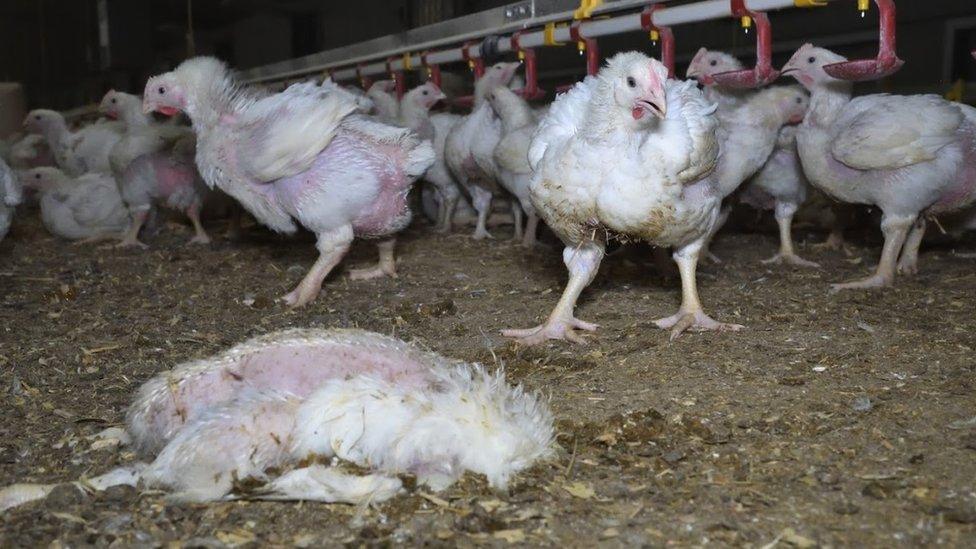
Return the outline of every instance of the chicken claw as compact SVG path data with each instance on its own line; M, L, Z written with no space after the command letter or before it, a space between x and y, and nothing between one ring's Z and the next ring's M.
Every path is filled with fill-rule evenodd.
M781 252L769 258L761 261L761 263L768 265L773 264L777 265L784 264L796 267L802 267L818 269L822 267L818 263L807 260L795 254L785 254Z
M881 275L876 274L866 278L845 283L832 284L830 293L833 294L843 290L854 289L876 289L891 286L894 279Z
M529 329L512 329L502 330L501 334L505 337L515 338L520 344L528 346L537 345L549 340L563 340L579 344L586 344L586 339L577 330L593 332L600 326L571 317L565 320L550 320L545 324Z
M655 323L660 329L672 329L669 340L673 341L683 333L688 330L697 331L738 331L744 328L743 325L719 322L711 318L701 310L693 311L680 311L671 316L656 320Z

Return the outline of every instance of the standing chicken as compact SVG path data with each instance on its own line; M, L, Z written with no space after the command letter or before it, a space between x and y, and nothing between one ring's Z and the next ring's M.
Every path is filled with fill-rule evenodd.
M12 171L3 159L0 159L0 242L5 237L11 224L15 208L20 204L23 198L21 188Z
M478 213L478 221L473 237L477 239L491 238L486 226L487 219L491 211L491 202L494 194L502 192L497 183L498 170L494 160L494 150L501 137L501 122L485 99L488 92L499 86L506 86L512 79L519 63L503 63L494 63L476 83L473 111L453 125L445 144L445 155L447 166L460 184L471 195L472 204Z
M800 86L775 86L758 91L732 111L728 111L719 117L721 128L719 134L721 153L716 173L721 196L728 197L755 175L755 179L743 190L743 194L754 196L771 193L775 201L776 218L780 228L782 252L771 260L798 266L813 267L818 266L797 256L792 247L791 228L793 216L798 206L796 200L805 197L804 182L795 149L789 146L789 137L781 140L781 134L786 124L796 124L802 121L809 105L809 97ZM727 217L727 208L720 217L716 231ZM765 188L750 191L751 186L762 184Z
M782 128L778 136L776 146L772 154L762 168L746 185L741 196L742 201L758 209L773 209L779 232L780 247L778 253L762 263L784 263L789 265L807 267L818 267L818 264L804 259L796 254L792 236L792 226L793 218L800 206L806 201L809 184L803 172L796 150L796 126L789 125Z
M259 98L235 82L225 64L211 57L199 57L184 62L174 71L149 79L144 95L144 108L172 114L183 110L189 117L197 134L196 162L207 185L220 187L247 208L259 221L276 231L290 233L296 230L293 218L316 234L320 256L300 285L282 299L291 306L302 306L315 299L327 274L341 261L356 236L381 238L379 266L353 274L359 278L396 274L393 251L396 233L407 226L411 217L406 198L412 184L433 163L434 155L430 142L420 141L412 131L388 126L354 114L358 106L352 96L332 86L327 91L311 83L297 84L280 93Z
M538 216L531 201L530 188L532 170L528 160L527 152L538 122L528 102L506 87L497 87L488 93L488 100L502 122L502 136L494 151L494 159L499 169L499 183L517 199L512 202L516 239L520 239L523 247L531 247L535 245L538 220ZM523 235L521 216L524 210L527 220Z
M44 135L58 165L66 173L75 176L90 172L110 173L109 155L114 145L121 137L121 126L116 123L107 123L103 122L92 124L76 132L69 131L64 116L54 110L39 109L29 112L23 124L29 133Z
M89 173L73 179L57 168L41 167L23 172L23 186L38 190L41 195L40 203L42 222L53 235L72 240L98 240L113 234L121 233L129 224L129 218L115 181L108 173Z
M682 304L677 314L657 321L659 328L672 328L672 338L689 328L704 330L736 330L742 326L719 323L704 314L696 287L696 265L702 247L717 218L721 200L711 176L717 157L715 106L705 101L693 82L667 81L668 70L662 63L634 51L613 56L597 76L588 78L555 101L532 142L527 156L535 171L531 184L532 201L542 217L566 245L562 256L571 276L560 300L544 325L526 330L507 330L502 333L532 345L552 339L584 340L575 330L596 330L596 325L576 319L572 313L579 295L597 273L609 235L645 240L659 246L674 246L682 282Z
M123 174L131 162L142 155L157 152L172 145L178 140L192 135L192 131L188 128L166 124L156 124L151 117L142 111L142 102L139 97L131 94L110 90L103 98L98 109L110 118L120 120L124 127L123 135L110 151L109 159L113 175L121 182Z
M949 102L935 95L904 95L875 94L851 99L851 83L831 77L824 70L825 65L845 61L843 56L805 43L790 59L783 72L794 77L812 93L811 108L797 134L797 146L804 170L811 183L833 197L845 202L878 206L882 212L881 227L885 240L880 262L874 275L859 281L833 285L833 290L885 287L893 283L896 270L909 275L917 271L917 249L925 230L925 217L959 210L976 201L976 109Z

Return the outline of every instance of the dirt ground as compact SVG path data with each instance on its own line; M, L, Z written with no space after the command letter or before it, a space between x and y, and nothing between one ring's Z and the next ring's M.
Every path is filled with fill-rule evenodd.
M378 507L244 501L206 505L171 504L158 492L121 488L86 496L66 486L43 500L0 514L0 546L119 546L409 545L693 546L976 546L976 261L952 253L976 250L976 239L925 246L919 275L887 291L828 294L828 283L865 275L880 251L877 228L855 235L852 255L800 247L801 253L825 265L821 271L762 266L759 261L776 250L770 224L761 232L723 234L713 249L726 263L701 267L700 282L705 307L715 318L747 325L740 333L687 334L672 342L651 320L674 312L679 302L678 282L656 274L647 247L629 246L610 253L594 283L584 294L577 316L602 326L587 346L553 345L523 349L498 336L499 328L533 326L550 312L566 278L555 242L529 253L509 242L510 230L496 229L496 241L476 242L464 235L434 236L420 220L401 238L399 279L351 283L342 271L329 279L321 297L309 308L291 312L272 301L295 285L315 257L310 237L285 239L253 227L239 242L218 241L208 248L184 248L185 228L167 226L146 251L74 246L49 237L37 222L20 217L0 250L0 484L65 481L98 474L135 457L115 447L93 449L88 436L120 422L134 389L151 376L189 358L207 356L249 337L287 327L359 327L392 334L450 356L508 368L510 379L550 395L559 433L556 457L521 474L507 495L494 493L474 475L438 495L419 488ZM373 259L375 247L360 241L344 268ZM799 232L804 243L823 239L822 233Z

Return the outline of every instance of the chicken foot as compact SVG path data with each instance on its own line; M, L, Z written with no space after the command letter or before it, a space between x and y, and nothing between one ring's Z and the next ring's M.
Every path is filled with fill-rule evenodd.
M354 269L350 271L350 279L355 280L366 280L388 276L395 279L397 276L394 251L396 241L395 237L378 243L379 260L377 265L373 267L367 268Z
M320 292L323 281L332 270L342 259L348 251L354 238L352 227L347 225L331 231L319 234L316 246L321 254L304 278L294 290L280 299L289 306L293 308L304 306L314 300Z
M595 331L599 325L576 319L573 314L576 303L583 289L591 283L597 272L604 253L604 242L590 241L578 247L567 246L563 252L563 257L570 276L561 298L545 323L534 328L524 329L508 329L501 332L503 336L515 338L523 345L538 345L550 339L565 340L575 343L584 343L585 339L576 330Z
M211 243L211 239L204 229L200 220L200 204L194 204L187 209L185 213L193 225L195 233L194 237L187 243L191 244L207 244Z
M764 264L784 264L800 267L820 268L819 264L802 258L795 253L794 245L791 231L793 218L797 209L797 204L777 202L775 208L775 217L779 228L780 248L778 253L772 257L761 262Z
M674 340L686 330L705 331L709 330L724 331L736 331L742 329L743 325L722 323L713 319L706 314L701 305L697 288L696 273L697 264L704 244L708 238L707 234L706 237L686 246L676 249L673 257L678 266L682 287L682 302L678 312L671 316L656 320L655 324L662 329L671 329L670 340Z
M138 238L139 233L142 227L149 215L149 209L138 210L132 217L132 220L128 229L124 234L121 241L115 247L122 248L139 247L143 249L149 248L146 244L142 243Z
M908 276L918 274L918 257L919 251L926 229L926 220L920 216L912 226L904 245L897 266L897 273Z
M863 279L850 282L831 285L831 294L846 289L865 289L889 286L893 283L896 271L896 262L905 242L909 230L916 221L917 215L895 216L885 214L882 219L881 226L885 239L880 261L874 275Z

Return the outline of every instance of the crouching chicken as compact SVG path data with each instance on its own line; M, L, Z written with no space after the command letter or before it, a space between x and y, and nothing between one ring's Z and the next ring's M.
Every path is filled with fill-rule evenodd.
M562 256L571 276L559 302L544 325L526 330L504 330L503 335L519 338L524 344L538 344L550 339L584 340L577 330L594 331L598 326L574 318L573 310L581 291L595 278L608 238L641 239L659 246L673 246L682 281L682 304L677 314L656 321L659 328L672 328L672 338L690 328L702 330L738 329L742 326L720 323L707 316L700 305L696 284L696 269L699 253L718 216L721 199L713 173L718 155L716 107L705 100L693 83L667 79L667 68L659 62L635 51L614 56L597 76L586 79L554 102L535 135L527 154L535 172L530 185L532 202L541 216L566 245Z
M302 282L282 300L294 307L306 305L317 297L326 276L342 259L356 236L381 239L379 266L353 273L354 279L396 274L393 253L395 234L407 226L411 217L406 198L412 184L433 163L434 155L430 142L420 140L411 130L381 124L357 113L356 97L333 86L321 87L313 83L296 84L280 93L264 97L237 84L225 64L207 56L184 61L176 70L149 79L144 92L144 109L171 115L183 110L189 117L198 136L196 162L206 183L232 195L264 225L278 232L295 233L295 220L316 234L320 256Z

